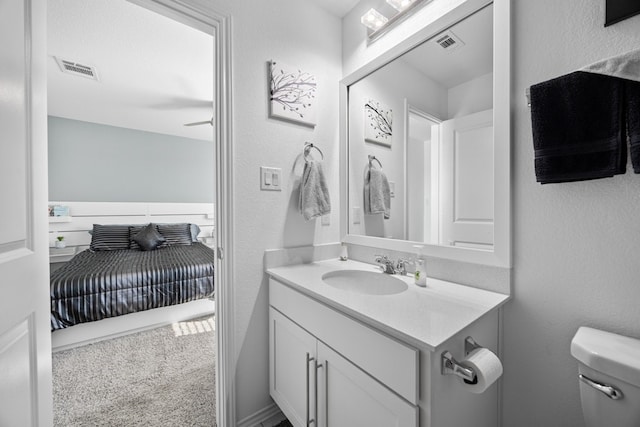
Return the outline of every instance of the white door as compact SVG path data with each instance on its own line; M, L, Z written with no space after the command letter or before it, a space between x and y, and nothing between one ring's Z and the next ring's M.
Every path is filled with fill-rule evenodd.
M269 311L270 333L270 392L271 396L294 427L307 427L310 419L315 419L316 407L315 381L316 377L316 338L309 334L299 326L274 309L270 307Z
M51 357L48 276L47 201L46 88L46 0L0 0L0 199L2 203L0 218L0 322L0 427L52 426Z
M493 119L493 109L442 122L441 127L441 142L440 149L441 155L440 172L441 244L445 245L489 250L493 250L494 228Z
M318 427L418 427L418 408L412 405L371 377L337 353L322 343L318 341L318 361L321 367L321 377L318 381L319 385L318 408Z

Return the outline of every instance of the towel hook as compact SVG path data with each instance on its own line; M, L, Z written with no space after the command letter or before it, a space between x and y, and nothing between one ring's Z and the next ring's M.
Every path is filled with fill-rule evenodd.
M373 155L368 155L369 164L371 165L373 160L375 160L379 165L381 169L383 167L380 161Z
M312 143L310 142L306 142L304 148L303 152L304 154L305 160L307 160L307 157L311 149L314 148L320 153L322 159L324 160L324 155L322 151L316 146Z

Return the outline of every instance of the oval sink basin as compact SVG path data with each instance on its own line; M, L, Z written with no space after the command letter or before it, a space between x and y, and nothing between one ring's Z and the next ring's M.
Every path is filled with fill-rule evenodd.
M356 293L372 295L391 295L400 293L406 290L408 286L405 282L400 279L393 276L382 273L358 270L336 270L323 275L322 280L328 285L343 290L350 291Z

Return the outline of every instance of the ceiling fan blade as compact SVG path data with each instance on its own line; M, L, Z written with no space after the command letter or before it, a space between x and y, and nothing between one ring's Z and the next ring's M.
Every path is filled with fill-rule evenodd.
M207 124L213 126L213 118L211 118L211 119L207 121L203 121L190 123L184 124L184 126L195 126Z

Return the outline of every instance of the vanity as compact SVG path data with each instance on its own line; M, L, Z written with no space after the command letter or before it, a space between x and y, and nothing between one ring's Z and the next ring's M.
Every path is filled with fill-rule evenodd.
M425 19L401 18L403 28L382 28L362 44L350 39L345 45L365 45L380 54L345 77L340 84L340 222L342 244L349 246L350 260L290 257L297 265L267 264L269 291L269 343L270 395L294 426L349 427L496 427L500 425L500 381L493 382L502 372L500 361L501 306L510 298L511 239L510 198L510 0L464 0L436 17L441 2L423 2L411 10ZM420 257L426 261L427 287L417 287L411 276L383 273L373 258L380 254L394 260ZM480 353L494 358L490 369L469 369L474 356ZM491 372L494 378L479 388L463 380L483 382L479 373ZM387 43L387 51L375 43Z
M470 425L492 427L498 426L498 386L494 384L481 394L469 393L458 376L442 374L442 353L448 351L459 359L463 359L465 338L469 336L486 348L498 353L498 309L510 298L505 295L429 278L425 289L414 285L411 276L385 275L378 266L355 261L328 260L268 269L269 293L270 394L294 426L359 426L438 427Z

